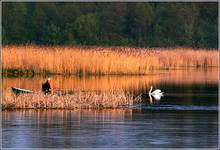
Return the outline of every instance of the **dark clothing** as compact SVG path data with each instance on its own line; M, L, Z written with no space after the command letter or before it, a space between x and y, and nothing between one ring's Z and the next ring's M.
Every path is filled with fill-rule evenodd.
M42 84L42 90L46 95L46 93L50 93L51 91L51 87L48 81L45 82L47 83Z

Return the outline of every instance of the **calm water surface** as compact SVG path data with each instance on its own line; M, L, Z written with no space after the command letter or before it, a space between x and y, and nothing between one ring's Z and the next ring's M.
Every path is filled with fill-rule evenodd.
M133 76L129 77L119 77L115 76L109 77L93 77L89 78L67 77L54 76L52 85L53 89L62 90L96 90L100 91L105 90L113 90L122 89L133 92L137 95L142 94L143 103L135 105L131 108L99 110L27 110L3 111L2 116L2 120L3 148L70 148L74 147L81 148L99 147L104 148L109 148L113 147L122 148L134 147L159 148L213 148L218 146L218 70L181 70L179 71L170 71L157 73L150 75L138 77ZM3 93L9 91L10 86L16 86L24 88L31 89L35 91L39 90L44 78L40 77L32 78L3 78ZM147 93L149 89L150 85L161 89L165 92L165 96L159 101L154 100L151 104Z

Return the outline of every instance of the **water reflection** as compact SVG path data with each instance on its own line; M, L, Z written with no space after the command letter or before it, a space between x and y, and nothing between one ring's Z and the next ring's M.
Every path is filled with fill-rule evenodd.
M114 109L109 110L33 110L11 111L3 111L3 147L13 148L55 148L53 147L61 148L82 147L80 148L99 147L105 148L116 147L148 147L154 148L158 147L170 148L174 147L179 148L183 147L188 148L192 147L197 148L217 147L218 127L217 112L207 111L166 111L139 109Z
M70 76L66 77L62 76L52 76L52 88L55 90L63 90L67 91L76 90L86 90L84 91L99 90L104 91L109 90L113 90L122 89L128 91L140 91L140 90L148 92L152 84L156 89L161 83L166 84L181 85L204 84L208 83L213 84L218 82L218 69L203 70L195 69L189 69L187 70L181 70L159 71L154 71L152 74L144 76L106 76L96 77L94 76L90 77L86 77L80 78L76 76ZM41 90L41 86L45 79L45 78L37 76L33 78L3 78L3 91L13 86L19 87L32 90L37 91Z
M121 89L135 92L142 95L143 103L135 105L132 109L117 109L95 110L37 110L3 111L2 121L3 147L12 148L65 148L78 147L82 148L97 147L108 148L115 147L126 148L130 147L165 148L216 148L218 143L218 69L214 70L182 70L155 72L151 75L143 76L110 76L81 78L73 76L69 77L55 76L52 77L53 81L52 88L59 90L84 90L86 91L97 90L101 91L106 90L114 90ZM41 89L41 83L46 79L38 76L33 78L3 78L3 94L8 87L15 86L37 91ZM165 96L158 101L150 100L148 93L152 84L156 88L161 88Z

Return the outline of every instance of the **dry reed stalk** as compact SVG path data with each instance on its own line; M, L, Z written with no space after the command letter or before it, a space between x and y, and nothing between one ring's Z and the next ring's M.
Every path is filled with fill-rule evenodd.
M147 74L156 69L173 69L181 67L186 67L184 68L193 67L218 67L218 51L216 50L197 49L183 48L177 48L173 49L165 48L152 49L142 48L114 47L93 47L89 48L81 47L71 47L63 46L65 47L57 46L52 47L46 46L38 46L34 45L22 46L13 45L11 46L4 46L2 55L3 55L2 63L3 65L3 69L9 69L32 70L36 73L43 73L48 72L58 74L128 74Z
M41 92L37 92L32 94L20 94L19 96L9 95L10 91L6 91L3 96L2 107L4 109L34 109L32 108L39 109L66 109L87 108L96 108L94 109L110 108L127 107L132 106L134 102L140 102L140 98L133 98L133 94L126 93L123 91L119 91L97 92L85 92L77 91L72 95L68 95L60 96L53 94L46 95Z

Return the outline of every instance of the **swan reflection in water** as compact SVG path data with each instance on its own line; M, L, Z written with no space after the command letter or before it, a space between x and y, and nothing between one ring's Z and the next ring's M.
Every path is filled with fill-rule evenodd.
M160 101L161 97L165 95L163 95L164 91L163 93L160 89L157 89L152 92L153 86L151 86L149 91L150 103L151 105L153 102L152 95L153 97L156 101Z

